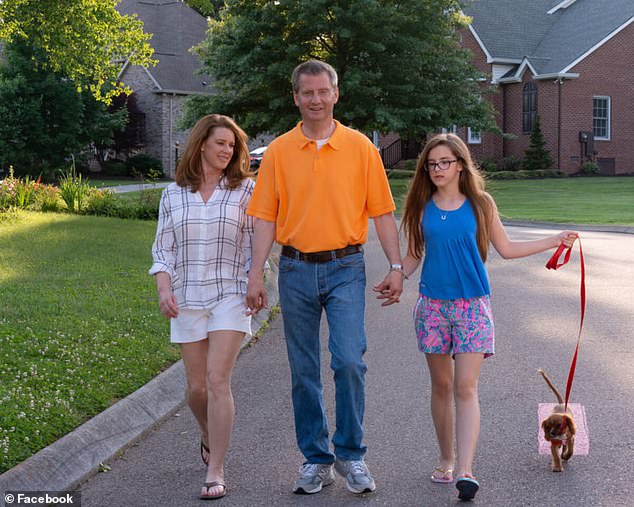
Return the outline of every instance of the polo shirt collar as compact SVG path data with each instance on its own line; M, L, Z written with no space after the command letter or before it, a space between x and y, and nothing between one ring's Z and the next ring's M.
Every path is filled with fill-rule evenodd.
M344 145L345 132L343 126L337 120L333 120L335 123L335 130L326 144L329 144L333 149L337 150L341 149ZM312 141L304 135L301 128L302 122L300 121L293 130L293 136L298 145L301 150Z

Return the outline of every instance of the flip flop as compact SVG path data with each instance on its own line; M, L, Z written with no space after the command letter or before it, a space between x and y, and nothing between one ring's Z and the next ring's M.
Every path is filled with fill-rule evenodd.
M201 458L203 462L207 467L209 463L210 449L204 444L202 440L201 439L200 446L200 452ZM205 458L205 454L206 452L206 456Z
M222 493L216 495L202 494L200 495L200 499L207 500L213 500L223 498L226 494L226 485L219 481L214 481L210 482L205 482L203 487L208 494L209 488L220 487L222 488Z
M431 481L435 483L449 484L453 482L453 468L444 468L438 465L433 471L431 477Z
M468 501L473 499L475 495L479 488L479 484L477 480L471 476L466 475L459 478L456 482L456 487L459 493L458 496L459 499Z

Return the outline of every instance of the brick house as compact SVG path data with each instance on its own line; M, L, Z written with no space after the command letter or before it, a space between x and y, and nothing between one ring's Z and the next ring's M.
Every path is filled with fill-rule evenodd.
M498 124L502 131L512 135L512 139L503 139L496 135L461 129L460 133L467 139L476 159L493 158L499 163L507 157L523 158L535 118L539 115L543 133L556 168L567 173L577 173L585 160L597 161L603 175L634 174L634 105L633 101L634 37L634 0L475 0L463 11L472 18L472 25L461 34L461 44L473 53L472 63L488 76L497 93L487 96L499 114Z
M144 32L153 34L150 44L154 49L154 59L159 60L156 66L148 68L130 65L127 61L123 66L118 78L133 90L137 106L143 115L141 136L143 147L141 151L162 161L164 171L169 176L174 177L178 149L183 150L187 133L179 130L177 123L181 116L185 98L193 94L209 94L211 78L195 73L201 67L198 57L189 50L205 38L207 27L207 19L180 0L122 0L117 9L123 14L129 15L136 14L144 24Z

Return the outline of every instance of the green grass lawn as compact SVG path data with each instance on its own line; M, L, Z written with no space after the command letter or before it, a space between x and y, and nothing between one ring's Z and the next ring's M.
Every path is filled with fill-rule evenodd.
M586 178L572 178L531 180L491 181L487 182L487 189L495 199L501 216L506 219L530 220L559 223L584 224L614 224L634 226L634 177L588 177ZM397 206L397 213L401 214L404 199L409 181L405 179L391 179L390 183Z
M157 222L48 213L20 212L17 220L0 220L0 289L2 310L0 318L0 474L143 385L179 357L178 349L169 343L169 324L158 312L153 278L147 274L151 261L151 247Z

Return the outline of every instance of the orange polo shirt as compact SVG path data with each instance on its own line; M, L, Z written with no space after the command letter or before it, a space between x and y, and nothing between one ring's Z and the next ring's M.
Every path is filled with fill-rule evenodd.
M366 243L368 228L368 217L375 217L394 211L395 207L384 168L378 150L362 133L336 122L336 127L328 142L318 150L316 142L305 137L299 123L295 128L275 139L267 148L260 167L254 191L246 214L276 223L276 241L281 244L291 246L305 253L343 248L348 245Z

